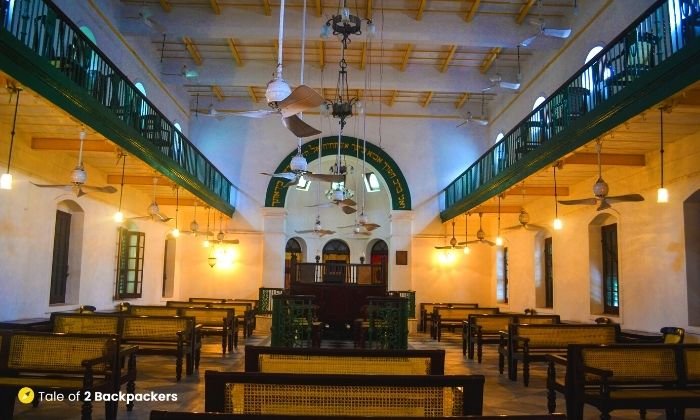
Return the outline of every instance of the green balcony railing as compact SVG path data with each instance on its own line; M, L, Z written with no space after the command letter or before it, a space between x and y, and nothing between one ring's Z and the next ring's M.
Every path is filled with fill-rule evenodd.
M611 119L612 110L630 109L619 113L621 117L629 117L628 113L642 105L651 106L657 98L650 94L646 104L633 103L631 92L648 89L654 73L673 64L678 67L676 56L684 56L691 45L695 53L700 32L700 0L663 0L657 2L535 109L442 191L441 219L448 220L468 210L513 185L600 134L597 130L607 126L602 121ZM698 77L697 72L686 75L688 84ZM694 57L689 63L698 61ZM669 83L668 79L659 83Z
M48 77L64 77L70 80L68 88L76 94L62 92L64 84L59 87L44 83L62 93L42 92L51 100L52 96L69 97L68 102L89 101L82 106L89 109L87 116L99 120L99 111L121 121L120 129L128 134L121 136L132 141L121 141L120 136L110 136L106 134L108 138L153 166L160 169L164 167L174 169L163 172L174 181L188 189L216 208L227 213L232 213L236 190L232 184L135 86L103 52L64 14L49 0L0 0L0 21L3 27L0 35L6 39L7 35L31 51L20 51L45 68L48 63ZM11 75L21 81L26 69L14 67L15 73ZM4 50L7 55L17 52ZM5 65L0 63L0 69L5 70Z

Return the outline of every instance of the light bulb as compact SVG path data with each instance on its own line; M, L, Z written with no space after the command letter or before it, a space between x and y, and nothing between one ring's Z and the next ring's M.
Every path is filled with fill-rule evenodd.
M503 241L502 237L498 236L498 238L497 236L495 242L497 246L501 246L503 245Z
M215 266L217 262L217 258L214 256L209 256L208 259L208 263L211 268L212 268Z
M376 32L376 26L373 21L370 20L367 25L367 36L368 38L372 38L375 36Z
M113 218L114 222L118 223L122 223L124 220L124 216L122 212L120 211L118 211L114 213Z
M467 246L466 245L463 249L463 253L466 255L470 254L470 248Z
M669 199L668 189L662 187L657 190L657 203L668 203Z
M0 189L9 190L13 189L12 188L12 175L9 173L5 173L0 176Z
M202 246L205 248L209 248L210 246L210 241L207 239L206 239L202 242Z
M331 28L330 24L324 24L322 27L321 31L320 36L322 39L327 39L330 37L331 33Z
M175 238L179 237L180 233L179 229L175 228L171 230L171 236Z
M553 228L556 230L561 230L563 226L563 223L561 219L557 218L555 218L552 224Z
M349 23L350 21L350 12L349 8L344 7L341 11L341 21L344 23Z

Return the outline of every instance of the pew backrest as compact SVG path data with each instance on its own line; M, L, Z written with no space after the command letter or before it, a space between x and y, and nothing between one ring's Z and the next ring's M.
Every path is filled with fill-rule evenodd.
M511 324L509 327L509 334L513 342L513 349L517 351L520 348L526 343L530 350L541 349L565 349L570 344L611 344L616 343L620 335L620 326L617 324Z
M177 307L173 307L152 305L129 305L129 314L134 315L157 316L177 316L179 312Z
M121 337L126 341L163 342L178 342L178 335L182 335L185 341L193 340L195 320L191 317L175 316L124 316L122 321L123 325Z
M434 309L434 317L441 321L449 320L452 321L460 321L468 319L469 315L478 314L494 314L499 313L499 308L461 308L436 306Z
M120 315L67 313L52 313L51 318L52 332L57 333L88 334L109 334L118 335L120 332Z
M228 327L232 326L235 315L235 309L203 308L179 308L180 315L187 317L194 317L196 324L200 324L206 327L223 327L224 323Z

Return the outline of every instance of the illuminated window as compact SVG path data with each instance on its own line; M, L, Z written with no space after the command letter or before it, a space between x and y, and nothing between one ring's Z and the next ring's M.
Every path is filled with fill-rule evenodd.
M532 109L534 110L535 109L541 105L545 100L546 98L543 96L539 96L535 101Z
M310 181L305 178L306 177L301 176L298 182L295 187L297 190L308 191L310 186Z
M373 172L368 172L367 174L366 172L364 179L366 190L368 192L376 192L380 190L380 184L378 179L375 173Z

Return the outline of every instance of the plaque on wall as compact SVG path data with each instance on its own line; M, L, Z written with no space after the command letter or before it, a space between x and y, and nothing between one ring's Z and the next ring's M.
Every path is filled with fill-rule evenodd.
M401 251L397 250L396 253L396 265L407 265L407 251Z

